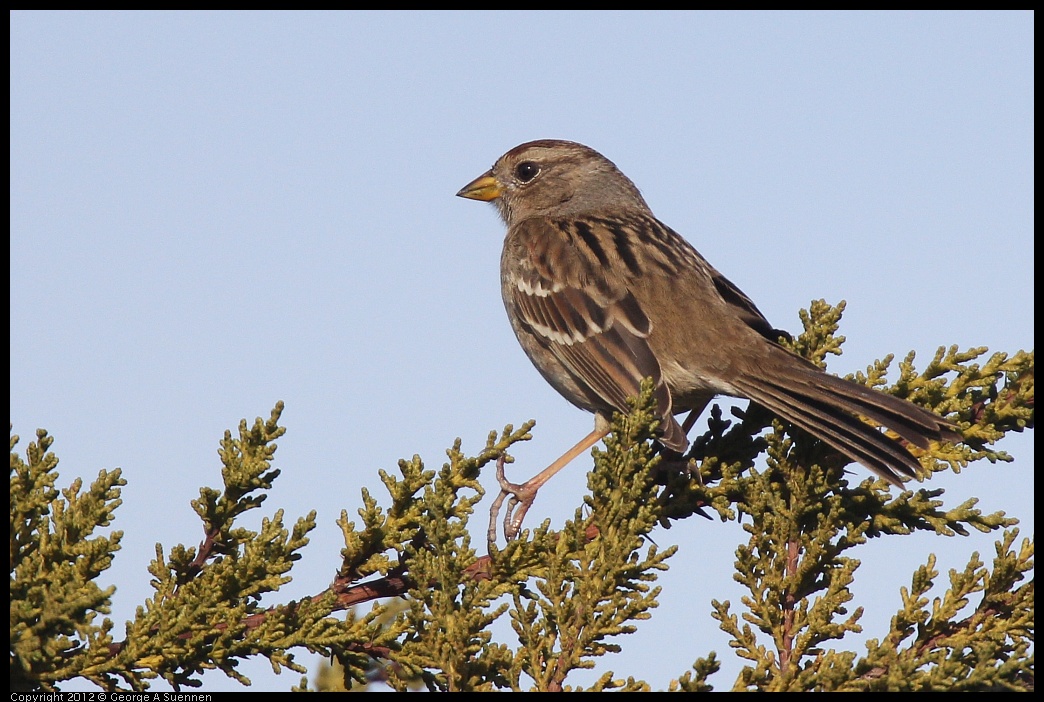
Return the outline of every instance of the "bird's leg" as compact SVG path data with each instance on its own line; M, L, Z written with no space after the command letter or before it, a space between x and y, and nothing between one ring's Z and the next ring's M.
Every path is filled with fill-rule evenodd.
M702 400L696 405L692 407L682 424L683 432L687 435L708 405L714 396L710 396ZM697 467L694 459L689 459L686 466L689 474L695 477L699 485L703 486L702 476Z
M714 396L708 396L705 400L701 400L697 406L692 407L682 424L682 428L685 434L687 435L708 405L713 397Z
M499 459L497 463L497 480L502 490L491 507L489 528L487 538L491 544L496 541L496 521L504 501L509 495L508 508L503 521L505 538L510 540L516 537L520 530L525 515L532 504L539 489L570 462L605 436L610 430L599 422L593 431L541 472L521 485L509 482L504 475L504 458Z

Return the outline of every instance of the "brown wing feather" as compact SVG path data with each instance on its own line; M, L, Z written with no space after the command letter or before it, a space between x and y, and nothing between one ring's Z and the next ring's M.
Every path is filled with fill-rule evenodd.
M540 367L544 375L566 372L573 383L584 391L584 398L570 398L580 405L596 397L600 405L598 411L628 411L627 399L639 394L641 380L650 376L656 384L656 396L663 423L664 443L674 450L684 450L688 441L672 416L670 394L662 379L659 364L647 341L651 325L641 306L621 281L614 285L613 257L605 257L605 249L589 249L591 239L604 233L597 226L584 228L587 244L575 230L539 220L529 220L513 228L505 254L505 302L517 312L515 320L520 336L529 335L551 353L556 367ZM547 267L549 259L561 265L553 278ZM539 368L542 360L531 354Z

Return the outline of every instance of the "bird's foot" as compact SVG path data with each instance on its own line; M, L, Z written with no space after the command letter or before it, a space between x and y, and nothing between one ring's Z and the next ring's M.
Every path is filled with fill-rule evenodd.
M525 516L536 497L540 484L534 484L533 480L520 484L513 483L507 480L504 471L505 459L502 455L497 461L496 468L496 477L501 490L491 507L489 528L487 534L487 539L491 548L497 537L497 522L505 500L507 500L507 507L503 520L503 530L506 541L514 540L521 530L521 526Z

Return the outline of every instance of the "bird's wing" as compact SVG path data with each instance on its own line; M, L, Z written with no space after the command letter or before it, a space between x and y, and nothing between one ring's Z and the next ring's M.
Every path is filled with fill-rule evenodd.
M769 340L775 342L789 334L772 326L748 296L710 264L689 242L650 213L630 211L614 213L612 217L597 217L579 218L572 223L585 244L591 245L601 265L612 267L623 277L647 274L646 268L658 268L669 277L700 276L709 284L708 288L718 295L729 307L733 316Z
M674 231L651 216L647 216L649 221L645 227L648 231L647 237L658 240L662 249L672 251L673 263L677 266L686 265L689 271L675 274L690 275L695 274L704 276L711 284L719 296L731 309L733 315L761 335L771 341L776 342L782 337L791 337L786 331L775 329L747 295L709 263L690 243Z
M655 384L655 394L663 424L663 444L682 452L688 443L671 412L671 396L661 376L661 368L647 340L652 324L617 269L626 265L626 253L621 255L611 231L594 220L575 219L558 221L535 217L515 225L509 235L503 263L505 301L515 312L516 324L546 349L579 387L598 405L628 412L627 398L639 395L642 378L651 377Z
M769 340L777 343L781 336L790 339L790 334L783 330L775 329L754 304L749 297L718 271L710 267L712 281L717 292L733 309L737 317L750 327Z

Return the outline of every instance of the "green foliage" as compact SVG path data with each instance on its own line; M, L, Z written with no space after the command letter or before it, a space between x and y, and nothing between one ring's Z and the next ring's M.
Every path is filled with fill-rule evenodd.
M421 529L442 532L449 529L459 547L452 550L426 548L413 553L410 567L417 585L410 591L409 634L396 658L404 670L418 672L432 690L471 691L498 689L562 691L566 677L572 669L593 667L593 659L620 648L609 639L635 630L631 622L648 618L660 589L649 586L674 548L661 553L645 538L659 515L646 498L649 490L647 467L652 457L646 440L657 421L644 406L621 419L588 480L591 493L582 509L556 533L547 522L490 554L488 570L479 578L464 578L469 565L475 562L463 521L447 520L444 514L431 514ZM487 625L506 612L518 638L518 649L491 643ZM642 682L614 680L608 672L592 689L646 690ZM509 598L509 603L492 606L501 595Z
M1018 569L1005 565L1005 594L1015 598L1017 613L994 629L991 651L998 656L1013 654L1002 666L983 652L976 664L952 665L942 677L927 651L918 651L917 665L863 679L854 653L823 649L849 632L861 632L861 608L849 612L850 586L860 562L846 554L870 538L929 530L946 536L967 535L969 527L986 532L1016 523L1002 514L983 515L972 498L948 510L940 498L943 490L921 488L892 496L882 480L870 477L853 486L830 448L802 433L791 435L780 422L758 408L738 413L739 424L722 420L720 411L713 412L708 431L693 449L705 480L701 483L669 476L665 482L666 514L684 517L703 505L713 508L723 520L738 520L750 539L737 547L736 580L746 588L742 625L728 602L712 602L715 617L737 654L749 663L733 686L733 690L952 689L1029 689L1032 685L1032 656L1028 654L1026 627L1032 628L1032 601L1022 590L1011 590L1031 567L1032 545L1023 546ZM879 362L853 379L958 418L963 434L974 438L961 446L937 445L920 456L925 475L950 468L956 471L977 459L1011 460L991 446L1007 432L1033 427L1033 353L994 354L983 367L971 362L985 354L985 348L962 352L940 349L923 374L915 373L912 353L900 366L900 381L886 389L884 377L891 359ZM816 302L802 318L806 332L792 342L795 350L820 363L827 353L838 353L841 339L834 336L842 308ZM885 639L896 656L901 624L898 619ZM942 610L938 627L952 626L956 611ZM764 446L766 466L755 466L751 457ZM946 639L932 639L941 652L956 642ZM947 597L968 604L957 592L955 580ZM961 630L979 647L977 631ZM1013 531L997 547L1008 551ZM982 568L975 577L990 580L990 573ZM966 660L968 656L959 649L948 654ZM761 429L771 422L772 432L762 437Z
M85 493L79 480L59 493L50 436L41 431L22 459L11 449L11 688L54 691L62 681L83 677L106 689L144 690L158 677L179 688L198 686L200 672L214 668L247 685L236 665L249 656L265 656L275 668L306 672L293 658L293 648L321 654L334 662L318 675L319 688L360 690L379 680L397 690L570 690L569 673L595 667L600 657L617 650L657 604L657 579L677 547L658 548L649 532L698 513L737 523L736 579L745 590L738 613L730 602L712 601L712 615L745 665L733 690L1031 690L1033 686L1033 541L1016 542L1015 519L976 510L975 499L948 507L939 488L920 487L896 493L882 480L846 471L844 460L826 446L753 406L726 419L717 405L711 409L707 429L682 461L666 461L654 453L651 388L647 386L629 414L616 417L603 451L596 449L585 502L560 529L546 521L482 555L472 542L468 524L485 495L477 477L491 463L510 462L509 447L530 437L531 424L490 434L478 456L465 456L457 439L440 470L429 470L418 456L399 462L397 474L380 472L387 498L363 491L356 524L343 511L338 522L345 541L337 576L329 588L301 601L263 609L260 598L281 588L315 524L314 512L286 528L278 510L254 532L236 524L244 512L260 508L280 471L272 467L282 407L221 441L223 490L203 488L194 504L204 535L198 548L159 546L150 570L154 592L115 642L106 618L114 588L96 584L119 547L120 532L94 536L112 523L122 481L119 471L103 472ZM1008 432L1033 428L1033 352L1007 354L942 348L919 374L912 354L899 364L899 378L888 386L889 356L853 378L956 419L966 442L916 451L925 477L942 470L960 471L974 462L1012 460L995 446ZM939 577L933 556L914 573L891 625L873 633L865 654L831 648L847 633L863 631L862 610L852 602L852 584L859 571L856 549L870 538L898 538L921 530L958 538L971 531L1004 530L990 567L973 554L963 572L950 572L948 589L930 603L927 595ZM791 347L821 365L844 341L836 334L842 310L819 301L802 314L804 330ZM669 685L671 691L706 691L720 664L716 653L693 650L694 666ZM587 690L647 691L642 680L605 671ZM510 625L510 641L495 641L493 623Z
M94 670L108 661L111 623L107 618L96 624L97 615L109 613L114 587L100 587L95 581L109 566L123 535L117 530L106 536L91 536L97 527L108 527L119 504L120 486L125 484L118 470L102 471L87 491L81 494L82 482L78 479L60 493L56 488L58 459L49 451L54 439L39 429L36 442L29 444L26 463L13 451L19 439L11 435L10 526L10 596L11 690L18 691L38 689L51 690L53 682L80 676L97 681Z
M934 556L913 574L911 587L902 589L903 607L892 620L891 630L882 641L872 640L867 645L868 655L856 662L853 673L838 689L877 691L973 691L980 690L1021 691L1033 688L1032 646L1034 623L1034 582L1018 585L1032 569L1033 543L1025 538L1017 551L1012 549L1018 530L1011 530L997 544L992 570L985 568L977 553L973 554L964 572L950 571L950 590L930 604L925 596L938 576ZM970 607L970 597L982 593L978 606Z
M266 610L259 607L260 596L277 590L289 580L287 574L314 525L314 513L285 529L280 511L264 521L258 533L233 525L238 515L260 506L279 471L270 468L276 440L285 430L277 425L282 406L278 405L267 422L240 423L238 439L227 432L220 447L224 491L203 488L193 506L203 521L205 537L198 549L175 546L166 558L161 544L150 567L154 592L126 625L123 642L113 642L111 620L94 623L98 613L107 614L114 587L101 591L93 581L110 564L122 533L88 539L95 529L110 525L122 481L119 471L103 472L87 494L79 496L79 479L59 498L55 489L57 459L47 451L53 439L38 431L39 443L29 445L27 465L13 451L19 437L11 436L11 475L11 677L18 689L57 690L57 683L81 676L106 689L145 690L152 679L163 678L177 688L198 686L200 671L217 668L246 685L250 682L235 670L239 662L249 656L264 655L277 671L282 665L302 673L306 670L294 662L290 649L300 647L329 655L333 649L361 639L380 642L379 629L361 621L350 624L329 617L336 603L332 593Z

